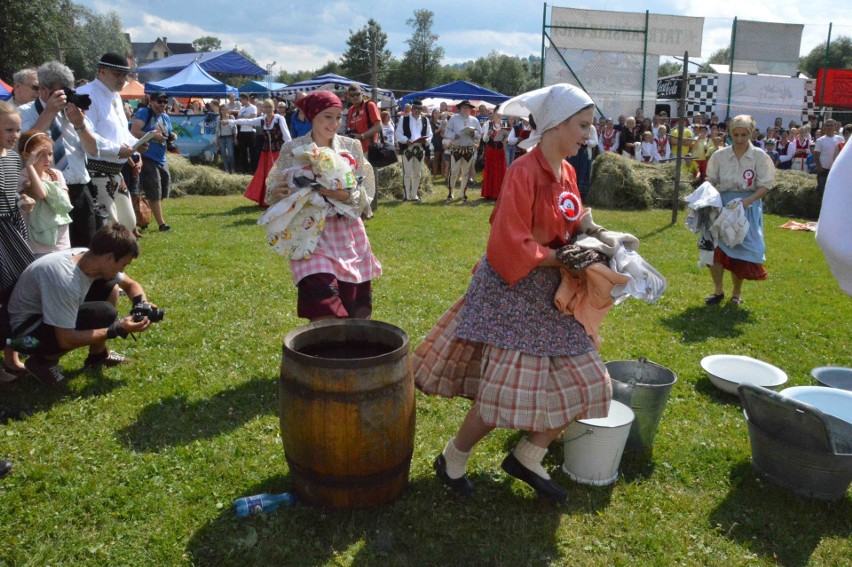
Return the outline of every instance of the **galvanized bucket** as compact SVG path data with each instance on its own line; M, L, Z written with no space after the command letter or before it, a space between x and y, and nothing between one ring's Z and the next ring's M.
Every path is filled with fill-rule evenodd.
M635 361L624 360L607 362L606 366L612 379L613 398L631 408L635 415L626 446L627 451L651 451L670 392L677 379L675 373L665 367L650 361L643 357Z

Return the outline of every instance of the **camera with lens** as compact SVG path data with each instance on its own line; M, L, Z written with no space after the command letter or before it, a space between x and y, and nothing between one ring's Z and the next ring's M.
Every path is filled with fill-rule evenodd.
M83 111L88 110L92 103L91 97L87 94L78 94L73 89L67 88L63 89L67 102L73 104Z
M164 309L159 309L146 302L142 302L133 306L130 312L134 322L141 322L146 316L154 324L163 320L165 313Z

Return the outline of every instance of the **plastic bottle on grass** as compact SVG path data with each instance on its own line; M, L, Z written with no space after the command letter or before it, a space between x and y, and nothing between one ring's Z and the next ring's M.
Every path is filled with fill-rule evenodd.
M30 336L21 336L23 337L11 338L6 338L6 345L16 351L25 354L33 354L40 348L40 342L37 338Z
M261 513L270 513L282 506L293 506L296 501L295 495L291 493L273 494L264 493L256 495L237 499L233 504L234 512L237 517L244 517Z

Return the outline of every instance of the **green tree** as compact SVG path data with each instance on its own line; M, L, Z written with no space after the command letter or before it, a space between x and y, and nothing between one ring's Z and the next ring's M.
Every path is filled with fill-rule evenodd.
M831 69L852 69L852 39L848 36L840 36L830 42L828 68ZM826 42L815 47L805 56L801 58L799 66L800 70L811 77L816 77L818 69L825 67Z
M65 62L72 70L76 78L84 78L91 79L95 77L97 72L97 62L104 53L111 52L126 56L130 53L130 46L126 35L122 30L121 19L114 10L101 15L81 6L75 6L74 26L72 30L72 35L65 44Z
M369 84L371 76L371 65L372 49L375 44L377 58L377 70L380 74L386 71L392 56L390 51L386 49L387 39L387 34L383 32L380 25L371 18L364 27L354 32L350 29L350 35L347 41L348 48L341 58L341 67L345 76Z
M414 16L405 22L414 29L412 35L407 41L408 49L405 53L400 66L400 74L404 88L417 91L426 89L436 84L441 70L441 61L444 55L444 49L437 45L438 35L432 33L432 28L434 15L432 11L424 9L414 10Z
M72 12L73 4L68 0L42 0L36 3L29 0L1 0L0 5L0 75L9 82L17 70L30 66L36 66L48 60L59 58L60 49L70 27L67 14Z
M664 77L674 75L678 75L682 74L683 66L681 63L674 61L668 61L660 64L658 68L658 77Z
M241 49L237 49L237 52L243 56L247 59L255 63L257 63L256 59L252 56L246 51Z
M729 45L728 47L718 49L711 54L703 65L699 68L699 72L704 73L712 73L713 71L709 64L719 64L730 65L731 53Z
M221 49L221 40L214 36L207 35L198 38L193 41L192 44L193 49L197 52L207 52L219 50Z

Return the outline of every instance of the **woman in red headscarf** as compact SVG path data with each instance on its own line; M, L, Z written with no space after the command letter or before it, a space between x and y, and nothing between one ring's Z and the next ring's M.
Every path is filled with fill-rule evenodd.
M371 280L381 275L381 265L373 254L362 219L339 215L332 211L326 219L317 245L309 259L290 260L291 274L298 289L297 316L313 320L338 318L369 318L372 310ZM314 143L319 147L328 147L339 153L346 152L355 159L354 174L363 178L363 191L316 189L326 199L340 201L361 212L361 216L370 216L370 202L375 192L375 179L373 169L364 155L360 141L338 135L342 114L342 103L336 95L327 91L315 91L295 103L311 124L311 132L284 144L267 180L267 200L271 206L289 195L291 191L300 187L299 182L305 172L303 165L294 158L294 149Z

